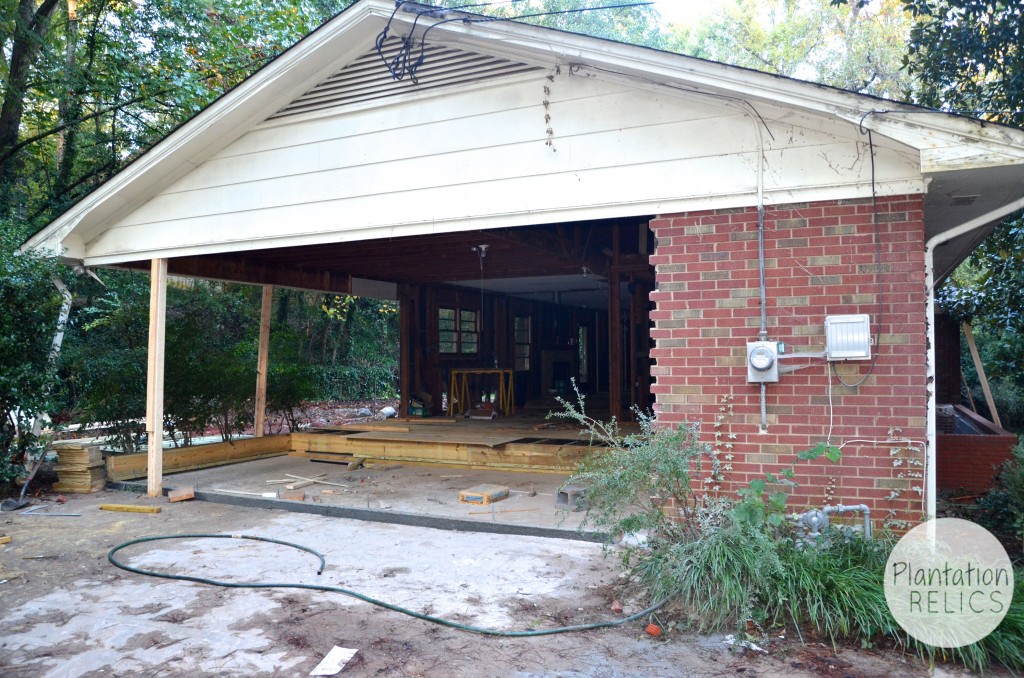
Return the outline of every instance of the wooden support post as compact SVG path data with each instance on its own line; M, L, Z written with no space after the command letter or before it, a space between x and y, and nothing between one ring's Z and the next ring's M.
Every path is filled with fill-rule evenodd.
M147 411L146 426L148 441L147 464L147 490L150 497L162 496L163 448L164 364L167 275L168 262L166 258L152 259L151 266L150 315L149 322L147 392Z
M409 405L413 392L412 347L417 338L414 329L414 318L416 311L416 305L407 290L403 288L399 295L399 347L400 351L399 360L399 416L404 418L409 416Z
M269 357L269 349L273 285L264 285L262 292L261 314L258 351L257 379L256 383L254 437L260 437L264 435Z
M994 401L983 365L976 346L971 325L963 321L962 326L979 378L986 401L994 423L1002 429L1001 422Z
M623 372L622 317L620 305L620 273L612 271L608 276L608 335L609 405L610 415L618 420L622 420L622 376Z
M612 226L612 259L608 279L609 308L608 323L609 403L610 415L618 420L622 420L623 362L623 344L621 302L621 274L618 268L621 244L621 229L619 223Z

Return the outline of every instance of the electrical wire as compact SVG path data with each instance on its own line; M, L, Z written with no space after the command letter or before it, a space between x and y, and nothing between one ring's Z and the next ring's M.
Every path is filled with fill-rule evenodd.
M136 544L175 539L243 539L268 543L294 548L314 555L320 562L317 575L322 573L326 565L325 557L314 549L295 543L251 535L197 534L161 535L134 539L113 547L108 553L108 562L121 569L136 574L164 579L185 581L227 588L250 589L274 589L278 588L297 589L336 593L352 597L372 605L428 622L462 631L490 636L509 637L534 637L621 626L652 614L666 604L669 599L662 600L654 605L627 617L616 620L529 631L507 631L471 626L421 613L370 597L352 590L334 586L288 582L234 582L144 569L130 566L114 557L120 551Z
M875 349L872 353L871 363L867 371L858 381L851 383L845 381L836 368L834 362L829 363L832 372L841 384L850 388L855 388L865 383L876 367L880 345L881 329L884 322L884 288L882 278L882 261L880 227L878 210L875 153L872 131L864 127L864 122L868 116L879 111L868 111L861 119L859 125L860 134L867 134L869 147L872 211L874 231L875 257L875 277L877 288L877 294L878 310L875 331Z
M420 39L420 52L416 60L410 63L411 56L415 48L414 34L420 18L459 9L486 6L493 4L505 4L500 2L490 2L467 5L460 7L423 7L423 11L418 12L407 37L400 38L402 46L390 62L384 55L383 48L395 16L402 6L409 4L411 0L398 0L396 6L383 30L377 35L376 44L377 52L388 68L395 80L403 80L407 75L414 84L418 84L417 70L424 62L428 34L436 27L447 23L460 22L465 24L504 21L514 21L523 19L617 9L625 9L644 6L655 5L653 1L640 2L529 13L506 17L492 16L462 17L440 20L425 29Z

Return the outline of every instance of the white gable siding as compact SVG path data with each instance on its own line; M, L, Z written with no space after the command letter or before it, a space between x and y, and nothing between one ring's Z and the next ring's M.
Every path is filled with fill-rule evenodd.
M280 120L256 128L115 224L97 224L84 235L90 264L143 258L148 251L174 255L641 214L752 204L756 190L757 143L752 118L737 108L697 96L638 89L565 70L556 76L522 75L473 88L395 100L387 104ZM759 106L769 133L764 131L765 193L768 203L870 196L870 166L866 141L852 125ZM876 138L876 180L880 194L921 192L922 184L917 152Z

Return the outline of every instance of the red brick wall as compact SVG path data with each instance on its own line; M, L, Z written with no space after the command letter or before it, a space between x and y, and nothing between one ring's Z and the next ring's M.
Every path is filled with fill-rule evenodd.
M849 442L863 439L884 441L893 434L924 442L926 430L926 339L922 197L902 196L878 199L883 313L877 363L864 385L846 387L829 377L822 359L799 361L810 367L782 376L780 383L767 385L768 431L760 434L759 385L746 383L746 342L756 339L760 324L756 208L735 209L660 216L650 223L658 242L653 260L658 288L652 293L653 389L659 422L697 421L725 467L722 480L705 479L706 484L726 492L795 463L800 487L791 493L791 509L827 503L867 503L878 522L920 519L923 512L923 449ZM872 334L879 328L876 250L871 200L855 200L769 207L765 213L769 338L786 343L786 353L823 351L825 315L867 313L872 317ZM846 444L841 462L796 462L795 453L827 439L830 416L828 383L832 382L832 444ZM865 361L837 365L846 382L857 382L869 368Z
M991 488L999 466L1013 457L1012 452L1017 443L1017 437L1011 434L1003 435L974 435L941 434L937 435L937 484L940 491L962 492L983 492Z

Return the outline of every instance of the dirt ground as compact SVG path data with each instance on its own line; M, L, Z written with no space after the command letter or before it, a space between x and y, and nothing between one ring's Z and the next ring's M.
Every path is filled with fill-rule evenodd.
M150 535L248 534L296 542L320 551L327 558L326 570L317 577L315 557L293 549L247 540L186 538L135 545L119 554L130 565L231 581L320 583L343 587L422 612L474 625L513 631L616 619L610 602L620 595L622 581L615 558L604 558L600 546L580 541L435 530L191 501L174 504L129 493L111 492L71 497L66 505L44 504L43 511L82 514L76 517L0 513L0 533L13 537L0 551L0 675L11 677L132 676L305 676L335 644L360 651L341 676L561 676L568 677L683 676L923 676L928 672L902 656L847 649L835 655L829 647L774 638L766 643L768 654L729 649L722 636L673 631L655 639L644 633L645 620L616 628L533 638L496 638L444 628L334 593L283 589L234 589L142 576L117 569L106 560L109 548L129 540ZM98 510L101 502L161 507L159 515ZM625 599L625 615L640 607Z

